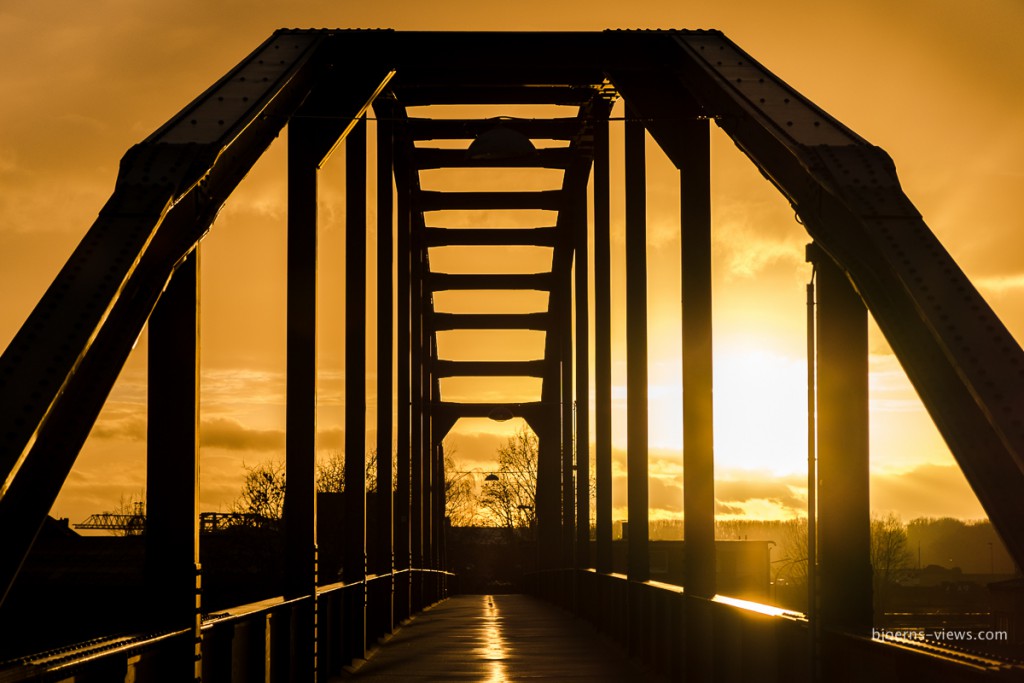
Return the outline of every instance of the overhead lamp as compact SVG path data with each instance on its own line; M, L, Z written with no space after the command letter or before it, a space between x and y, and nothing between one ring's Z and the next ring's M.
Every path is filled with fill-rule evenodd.
M487 417L492 420L498 422L505 422L514 418L515 417L512 411L507 406L497 406L488 413Z
M471 160L510 160L533 156L537 154L537 150L529 138L519 131L505 125L498 119L494 126L480 133L472 142L466 150L466 157Z
M488 474L484 479L485 482L492 482L499 481L499 479L498 475L492 472L493 473Z

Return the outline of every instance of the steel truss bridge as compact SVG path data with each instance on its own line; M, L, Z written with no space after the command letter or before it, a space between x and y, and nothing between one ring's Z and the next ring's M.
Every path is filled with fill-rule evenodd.
M442 438L460 417L522 416L539 436L538 567L531 588L610 628L637 655L686 680L865 680L1002 680L1021 676L1019 666L975 656L871 640L871 572L869 555L867 314L872 313L1018 566L1024 565L1024 534L1019 499L1024 487L1024 353L903 194L890 158L802 96L717 31L554 33L425 33L382 30L281 30L123 158L112 197L0 360L0 581L6 596L139 332L149 324L147 633L21 662L0 674L4 680L327 680L408 616L446 597L451 576L444 567ZM709 164L709 125L716 122L792 205L814 243L809 252L817 273L816 355L818 599L804 616L720 597L715 587ZM198 247L230 193L285 126L288 134L286 582L282 597L203 623L197 517ZM680 172L682 296L683 409L686 561L684 590L650 581L647 534L647 446L645 129ZM314 497L317 220L318 169L339 143L346 158L346 398L347 508L343 583L318 587ZM609 111L620 96L626 104L625 141L629 542L627 576L611 573ZM378 481L397 479L397 488L376 498L381 532L367 539L364 493L366 265L367 206L367 183L375 183L378 221L377 404L398 406L398 420L380 410L376 427L379 453L397 443L397 474L388 458L378 458ZM427 250L448 245L532 245L552 248L552 267L547 272L446 274L432 270ZM439 192L420 189L420 172L428 169L510 167L564 170L561 189L535 192ZM438 358L437 331L465 329L538 330L546 334L541 359L460 361ZM454 314L435 311L433 293L450 290L533 290L549 293L546 311L528 314ZM444 399L441 377L540 377L542 389L534 402L460 403ZM417 119L406 108L440 104L570 105L575 116L545 119ZM435 211L554 211L552 224L518 229L440 227L428 218ZM596 552L589 543L588 460L571 454L590 452L590 410L596 414ZM376 116L376 177L367 178L367 115ZM562 141L512 154L494 138ZM594 400L572 401L591 394L587 355L591 338L595 349ZM367 566L367 544L380 544L380 566ZM469 152L431 143L476 140ZM588 244L593 244L593 287L588 284Z

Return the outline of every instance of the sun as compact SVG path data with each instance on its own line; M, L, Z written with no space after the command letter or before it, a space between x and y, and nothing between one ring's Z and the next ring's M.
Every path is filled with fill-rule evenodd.
M717 350L714 363L714 411L715 463L717 469L754 471L781 476L805 472L807 451L806 362L804 358L754 348L731 347ZM682 451L682 404L679 363L658 363L649 386L649 445L653 449ZM624 410L624 387L616 393Z
M767 471L779 476L806 471L807 443L807 382L806 359L783 355L773 351L750 349L727 349L717 355L714 366L715 392L714 397L715 449L716 468L737 469Z

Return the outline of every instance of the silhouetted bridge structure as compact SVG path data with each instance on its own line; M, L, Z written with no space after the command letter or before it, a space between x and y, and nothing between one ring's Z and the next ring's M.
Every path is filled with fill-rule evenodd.
M112 198L0 360L0 576L6 596L137 336L149 324L148 483L145 630L18 662L0 673L1 680L329 680L403 620L450 595L452 578L444 566L442 438L460 417L523 417L539 436L537 571L527 580L529 590L589 618L653 668L689 680L1003 680L1022 676L1019 665L922 645L873 641L869 543L867 312L877 321L1018 566L1024 561L1019 499L1024 487L1024 352L929 230L901 190L890 158L811 103L716 31L561 33L409 33L372 30L281 30L123 159ZM804 615L719 596L715 586L709 153L709 122L715 121L789 201L812 238L817 282L814 332L817 477L816 598ZM228 196L283 128L288 127L287 416L284 595L203 619L197 537L198 246ZM682 292L682 338L686 567L684 588L651 582L648 553L645 130L680 171ZM318 586L315 520L317 171L337 144L346 147L346 516L343 582ZM611 573L611 470L609 112L619 96L625 101L625 150L629 539L627 575ZM397 473L388 458L378 458L378 481L398 481L375 498L379 531L367 539L364 489L366 263L367 187L373 181L377 206L377 404L398 409L377 411L377 452L397 447ZM419 173L430 168L543 168L564 170L561 188L546 191L442 192L421 190ZM534 273L441 273L430 268L430 249L460 245L525 245L551 248L551 270ZM437 357L436 332L459 329L538 330L546 333L541 359L473 361ZM446 290L535 290L548 294L546 310L527 314L441 312L431 295ZM445 400L439 379L459 377L539 377L542 389L532 402L463 403ZM417 119L406 108L442 104L574 106L569 118ZM526 228L455 228L430 220L435 211L547 210L553 222ZM591 554L588 459L590 410L595 411L596 551ZM367 114L376 116L376 178L367 178ZM594 341L595 367L592 404L590 379L589 341ZM367 566L367 544L376 544L377 566ZM462 150L430 141L474 141ZM593 245L593 286L588 285L589 245Z

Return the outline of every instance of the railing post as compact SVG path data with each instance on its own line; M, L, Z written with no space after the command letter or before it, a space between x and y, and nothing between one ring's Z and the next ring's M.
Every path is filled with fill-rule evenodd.
M612 405L611 386L611 333L610 246L609 242L610 222L609 196L610 192L609 151L609 125L606 119L595 123L594 138L595 155L593 188L594 204L594 245L595 415L596 535L596 567L599 572L608 573L612 572L612 473L611 442Z
M864 636L869 635L872 624L872 574L870 559L868 351L867 310L843 271L821 250L812 247L811 253L817 270L818 504L818 545L820 593L820 621L823 629L838 629Z
M345 520L343 576L352 600L344 628L354 658L364 658L366 646L366 500L365 476L366 454L366 350L365 331L366 309L366 121L363 117L348 134L345 147L346 185L346 273L345 314L346 341L345 362Z
M192 633L191 642L164 666L170 676L178 680L199 679L201 675L200 606L198 519L199 456L198 443L199 293L199 249L198 245L177 267L149 321L149 351L146 542L145 570L148 598L148 628L155 630L189 628Z
M695 680L710 680L713 673L713 638L709 599L715 595L716 584L713 416L710 172L709 124L707 120L695 119L679 123L682 136L680 174L681 221L682 364L685 568L687 655L686 664L688 676Z

